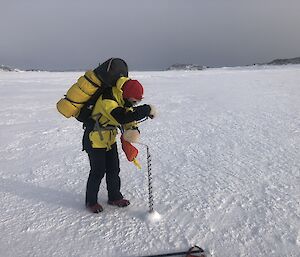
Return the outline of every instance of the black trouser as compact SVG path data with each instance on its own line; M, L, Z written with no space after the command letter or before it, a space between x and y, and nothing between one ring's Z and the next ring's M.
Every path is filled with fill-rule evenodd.
M112 201L124 198L120 192L121 183L119 175L120 170L118 152L116 143L112 145L112 149L108 151L102 148L100 149L92 149L87 152L89 157L91 170L88 178L86 192L86 205L93 205L97 203L99 189L101 181L106 173L106 180L108 195L108 199Z

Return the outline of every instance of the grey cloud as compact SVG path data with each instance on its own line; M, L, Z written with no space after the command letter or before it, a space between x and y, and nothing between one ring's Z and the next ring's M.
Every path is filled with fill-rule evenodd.
M112 56L116 56L126 59L132 69L162 69L176 62L194 63L212 66L235 65L242 65L266 61L278 57L294 57L300 54L299 46L300 42L299 24L300 2L295 0L254 0L250 1L234 0L156 0L151 1L141 0L115 0L109 1L67 0L63 1L53 0L49 1L35 0L19 1L15 0L5 1L1 0L0 21L1 38L0 43L0 63L22 68L65 69L88 68Z

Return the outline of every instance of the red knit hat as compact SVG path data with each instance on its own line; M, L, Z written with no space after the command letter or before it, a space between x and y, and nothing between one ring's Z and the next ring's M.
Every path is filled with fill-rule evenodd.
M143 96L143 91L144 93L143 86L136 80L128 80L123 86L122 88L123 92L123 98L126 99L133 98L138 100L142 100Z

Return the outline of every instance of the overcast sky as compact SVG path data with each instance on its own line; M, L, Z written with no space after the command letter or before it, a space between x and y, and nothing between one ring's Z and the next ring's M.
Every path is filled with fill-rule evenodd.
M275 58L288 58L300 56L300 0L105 0L0 0L0 63L14 67L24 69L36 68L53 70L68 69L84 69L91 68L111 57L120 57L127 61L131 70L158 70L163 69L175 63L192 63L210 66L228 66L243 65L269 61Z

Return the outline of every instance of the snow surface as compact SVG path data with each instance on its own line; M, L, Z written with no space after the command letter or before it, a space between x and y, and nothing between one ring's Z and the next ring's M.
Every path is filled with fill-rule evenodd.
M57 112L55 105L82 73L52 73L46 72L0 73L0 137L1 143L0 168L0 256L62 256L89 256L126 257L160 253L177 250L185 250L191 245L196 244L208 250L215 256L281 256L300 256L300 100L300 66L210 69L202 71L135 72L130 74L134 78L139 79L145 87L146 96L144 102L156 105L160 115L155 119L141 124L142 141L151 147L154 194L154 209L161 215L159 220L149 222L146 159L146 151L140 145L140 160L144 169L138 170L120 153L121 162L122 192L132 203L128 208L120 209L108 205L104 180L98 198L105 209L100 215L88 213L84 207L85 186L89 171L89 165L86 153L81 151L82 127L75 119L66 119Z

